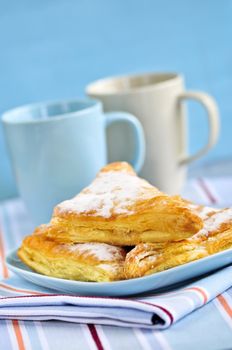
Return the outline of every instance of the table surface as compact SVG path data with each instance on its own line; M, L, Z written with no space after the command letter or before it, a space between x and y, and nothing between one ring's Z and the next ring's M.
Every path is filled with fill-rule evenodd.
M135 350L144 349L163 349L167 350L176 349L189 349L220 350L232 348L232 299L226 308L220 301L220 297L216 299L166 330L162 331L157 331L107 326L81 325L56 321L37 322L27 321L0 321L0 350L49 349L57 350L62 349L78 349L82 350L89 349L109 349L116 350L131 349ZM0 280L6 278L9 272L4 269L1 260L8 251L19 246L23 237L32 231L33 226L28 217L22 202L19 198L0 203ZM195 178L189 180L183 192L184 197L205 204L227 206L232 205L232 176L225 177Z

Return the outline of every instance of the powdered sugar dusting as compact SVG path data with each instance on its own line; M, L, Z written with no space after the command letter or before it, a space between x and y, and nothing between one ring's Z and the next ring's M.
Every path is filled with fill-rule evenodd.
M103 243L80 243L76 244L70 245L72 244L63 245L65 246L63 247L71 252L78 254L87 254L92 255L101 261L113 261L122 260L123 258L123 252L124 252L123 248L117 247L118 246L113 246Z
M196 234L192 237L198 239L199 238L203 236L207 238L210 234L210 233L215 231L219 229L222 224L225 224L230 222L231 220L232 222L232 208L228 208L228 209L215 210L215 213L210 216L206 219L204 221L204 225L202 229Z
M209 218L209 216L213 215L221 210L213 208L205 206L204 206L199 209L198 214L202 220L205 220Z
M116 264L100 264L99 263L98 268L100 268L108 272L116 274L118 271L118 273L122 272L123 268L123 265L119 263L114 263Z
M139 200L149 199L157 196L161 194L161 192L147 182L125 171L110 171L106 172L100 173L90 186L85 189L78 195L72 199L63 202L57 206L59 211L67 212L67 211L80 214L85 214L93 216L100 216L105 218L109 218L114 214L133 214L133 210L132 208L133 204Z
M188 204L188 206L187 207L195 212L202 220L206 220L210 216L220 211L220 209L210 208L212 207L203 206L192 204Z

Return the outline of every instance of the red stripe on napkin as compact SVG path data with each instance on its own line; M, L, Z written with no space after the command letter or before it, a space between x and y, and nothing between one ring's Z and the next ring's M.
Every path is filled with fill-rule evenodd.
M163 312L167 314L170 319L170 320L171 325L174 321L174 318L170 311L163 307L162 306L147 302L143 301L138 301L137 299L137 302L150 305L154 307L156 307L162 310Z
M208 302L208 297L206 293L202 288L198 287L191 287L189 288L184 289L190 291L192 291L190 290L196 291L201 294L201 295L203 298L204 304Z
M103 346L97 331L94 325L93 324L89 324L87 325L93 339L95 343L98 350L104 350Z
M217 203L217 199L215 197L212 193L210 189L206 183L202 178L199 178L198 181L199 184L202 189L203 190L210 201L210 203L215 204Z

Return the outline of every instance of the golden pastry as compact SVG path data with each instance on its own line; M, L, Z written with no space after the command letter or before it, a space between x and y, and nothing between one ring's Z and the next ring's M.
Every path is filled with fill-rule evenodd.
M189 203L177 196L173 197L167 195L163 193L143 179L139 178L129 164L122 162L110 164L102 169L96 178L89 187L85 188L82 192L72 199L64 201L55 208L51 223L41 230L46 232L47 236L59 242L102 242L115 245L128 245L132 246L144 242L158 242L177 241L189 237L201 229L203 225L202 219Z
M201 215L204 220L204 226L199 232L188 239L178 242L149 244L139 244L127 254L125 265L125 274L126 278L131 278L140 277L165 270L183 264L199 259L232 247L232 209L224 209L218 210L205 207L199 207L192 205L193 209Z
M123 248L112 246L102 243L59 244L49 239L43 234L36 233L25 238L21 247L18 251L18 255L24 263L36 271L45 275L55 277L67 279L83 281L106 282L124 279L124 273L123 268L126 252Z

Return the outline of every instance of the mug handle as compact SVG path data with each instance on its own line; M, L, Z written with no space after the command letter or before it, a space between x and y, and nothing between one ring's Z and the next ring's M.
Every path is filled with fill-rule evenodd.
M185 165L190 163L201 157L209 151L215 144L218 138L219 130L219 115L217 106L213 98L207 94L202 92L187 91L178 95L178 103L182 103L183 100L191 99L200 102L206 110L208 119L209 126L208 141L206 145L200 150L196 154L188 156L184 156L180 158L179 163L181 165Z
M120 122L124 122L128 124L129 124L133 131L133 136L135 140L135 147L134 156L132 161L132 165L136 172L140 171L143 165L145 158L145 140L143 128L141 124L137 118L131 114L124 112L109 112L104 114L106 118L106 127L108 127L112 124Z

